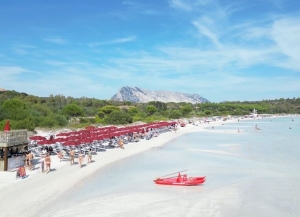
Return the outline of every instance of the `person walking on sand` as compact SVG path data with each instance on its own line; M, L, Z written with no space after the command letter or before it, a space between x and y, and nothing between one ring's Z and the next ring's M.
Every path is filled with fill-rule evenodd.
M48 174L50 172L51 164L51 159L49 154L48 152L45 158L46 170Z
M74 149L71 149L70 154L70 165L73 165L75 163L74 160L75 156L75 152Z
M92 151L93 150L89 149L88 154L88 163L91 163L92 161Z
M78 157L79 167L81 168L82 167L82 163L84 159L83 151L82 153L81 151Z
M64 160L64 157L66 154L65 150L62 149L60 152L61 154L61 160Z

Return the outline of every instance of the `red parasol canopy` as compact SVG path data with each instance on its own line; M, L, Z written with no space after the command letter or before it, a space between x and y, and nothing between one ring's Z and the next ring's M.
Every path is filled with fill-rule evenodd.
M32 136L28 138L31 140L40 141L46 140L46 137L40 136Z
M55 143L56 142L62 142L66 141L66 138L65 138L59 137L61 138L56 138L51 141Z
M48 145L56 143L50 140L42 140L37 143L40 145Z
M60 133L56 135L56 137L63 136L69 136L69 133Z

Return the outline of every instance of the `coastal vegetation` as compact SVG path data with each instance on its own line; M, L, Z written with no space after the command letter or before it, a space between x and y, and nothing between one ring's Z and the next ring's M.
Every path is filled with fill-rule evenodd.
M145 103L139 103L123 102L108 100L101 100L93 98L82 97L80 98L66 97L62 95L51 95L48 97L40 97L14 91L5 91L0 93L0 126L3 129L7 119L10 119L11 129L26 129L32 131L38 127L43 128L51 128L71 127L78 128L90 125L111 125L128 124L139 121L144 122L149 122L182 118L199 117L228 116L228 115L237 116L249 115L255 108L259 114L272 114L285 113L300 114L300 98L286 99L280 98L280 99L256 101L209 103L194 104L188 103L165 103L156 101Z

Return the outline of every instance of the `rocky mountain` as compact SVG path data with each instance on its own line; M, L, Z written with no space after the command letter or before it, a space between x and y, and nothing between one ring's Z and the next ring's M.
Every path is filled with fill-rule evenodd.
M208 100L204 98L197 94L189 94L176 92L166 91L152 91L143 89L136 87L130 87L126 86L121 88L120 89L111 99L115 101L126 101L144 103L151 101L170 102L176 102L174 103L183 102L187 102L195 104L196 103L200 103L209 102Z

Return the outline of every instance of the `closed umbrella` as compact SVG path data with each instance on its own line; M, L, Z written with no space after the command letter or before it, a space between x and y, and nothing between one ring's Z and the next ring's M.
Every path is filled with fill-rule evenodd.
M5 123L4 131L6 132L10 131L10 120L7 120L6 125Z

